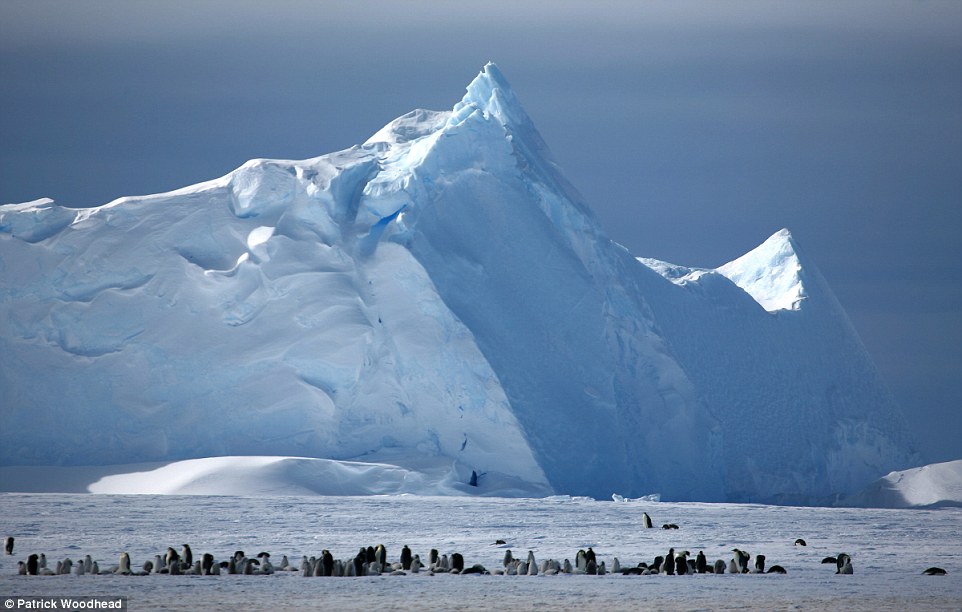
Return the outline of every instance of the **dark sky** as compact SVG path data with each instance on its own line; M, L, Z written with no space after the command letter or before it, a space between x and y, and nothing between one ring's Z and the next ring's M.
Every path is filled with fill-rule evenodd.
M117 197L165 191L223 175L252 157L304 159L362 142L389 120L414 108L448 109L487 60L495 61L512 84L569 178L583 193L610 236L635 254L693 266L715 267L743 253L786 226L830 283L934 461L962 458L962 11L962 2L383 2L159 2L118 1L58 2L0 1L0 203L48 197L68 206L96 206Z

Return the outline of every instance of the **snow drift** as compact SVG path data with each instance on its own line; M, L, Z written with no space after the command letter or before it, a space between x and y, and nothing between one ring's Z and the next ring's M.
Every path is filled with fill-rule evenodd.
M818 501L854 491L891 469L918 463L896 406L830 289L787 231L778 232L753 252L717 270L691 269L652 260L638 260L607 238L586 204L560 173L540 135L499 70L489 63L450 112L416 110L394 120L360 146L305 161L253 160L220 179L160 195L122 198L98 208L73 211L46 200L0 207L0 425L5 435L0 465L122 464L228 455L282 455L384 463L410 470L443 462L455 480L525 482L513 491L568 493L602 498L660 493L665 500Z
M874 482L858 493L844 500L843 504L859 507L900 508L930 508L950 506L962 507L962 460L952 461L927 465L910 469L892 472Z

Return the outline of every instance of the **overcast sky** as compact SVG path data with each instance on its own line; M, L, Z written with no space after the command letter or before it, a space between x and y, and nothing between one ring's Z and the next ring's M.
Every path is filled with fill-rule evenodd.
M715 267L750 249L786 226L831 284L934 461L962 458L962 18L962 2L383 2L58 2L0 1L0 203L48 197L69 206L96 206L117 197L165 191L223 175L252 157L303 159L361 143L389 120L414 108L447 109L462 97L464 87L490 59L503 70L568 176L590 203L609 235L636 254L687 265Z

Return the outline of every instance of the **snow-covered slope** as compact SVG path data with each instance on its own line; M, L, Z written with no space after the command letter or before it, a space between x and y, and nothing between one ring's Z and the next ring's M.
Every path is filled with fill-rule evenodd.
M222 456L169 462L98 466L0 466L0 491L44 493L65 493L264 496L269 495L307 495L346 496L396 494L437 495L529 496L550 494L549 490L533 490L530 484L507 478L486 478L475 486L463 481L443 463L433 466L427 461L416 470L402 468L392 464L343 461L316 458L265 456Z
M862 507L907 508L957 506L962 507L962 460L952 461L927 465L910 469L892 472L872 483L857 494L843 500L843 505Z
M217 180L161 195L121 199L96 209L73 211L44 200L0 207L0 424L5 436L0 465L78 465L164 461L222 455L283 455L389 463L405 469L446 462L453 480L512 480L534 495L547 490L600 497L661 493L664 499L816 501L857 489L886 471L914 463L900 415L835 298L787 232L779 232L757 250L714 272L637 259L605 236L586 204L558 171L545 144L500 71L489 63L450 112L415 110L383 127L362 146L304 161L255 160Z

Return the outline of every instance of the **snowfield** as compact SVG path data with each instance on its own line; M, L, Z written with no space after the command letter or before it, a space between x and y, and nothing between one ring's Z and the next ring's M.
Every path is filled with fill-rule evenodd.
M3 533L17 536L14 556L0 556L0 595L127 595L130 609L354 609L374 607L387 610L420 608L479 610L502 609L746 609L958 610L962 604L962 543L962 509L887 510L692 503L606 502L566 497L527 499L403 496L320 497L144 496L0 494ZM250 557L267 550L276 566L284 554L298 566L303 555L318 556L327 548L338 558L352 558L361 545L385 544L389 561L396 561L404 544L425 559L431 547L443 554L462 552L467 566L479 563L490 569L500 568L506 549L524 559L530 549L537 559L575 560L576 551L591 547L610 570L616 556L623 567L648 562L672 549L704 552L710 561L731 559L733 548L766 555L768 567L779 563L788 574L666 576L581 575L521 576L428 574L350 578L301 577L300 572L278 572L273 575L169 576L18 576L16 561L44 551L51 567L67 556L75 561L89 554L104 569L117 562L120 551L129 552L135 570L171 545L179 550L183 543L190 543L196 558L208 551L221 561L241 549ZM846 551L852 558L854 575L835 575L836 566L821 564L822 558ZM948 576L924 576L921 572L932 565L946 569ZM653 517L655 529L642 529L643 512ZM658 528L668 522L680 525L676 531ZM807 541L806 547L793 545L798 537Z

